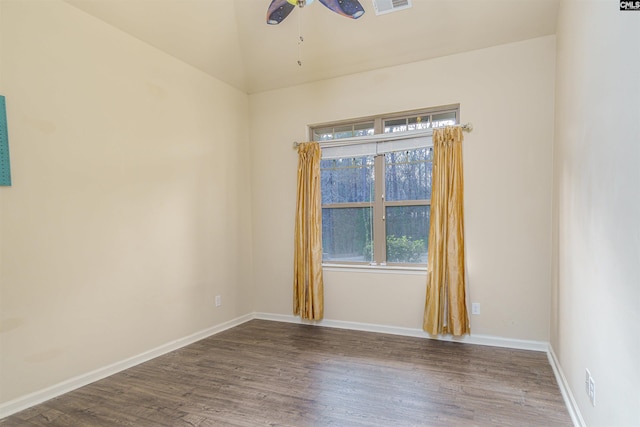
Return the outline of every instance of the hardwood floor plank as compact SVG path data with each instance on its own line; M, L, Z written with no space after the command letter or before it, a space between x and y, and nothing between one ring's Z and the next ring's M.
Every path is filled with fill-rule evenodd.
M3 419L0 426L232 426L240 427L259 426L568 426L572 424L545 353L473 345L365 332L258 320L253 320L236 327Z

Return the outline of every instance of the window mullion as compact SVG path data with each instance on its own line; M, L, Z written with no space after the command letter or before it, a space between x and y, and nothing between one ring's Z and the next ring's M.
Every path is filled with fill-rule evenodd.
M374 134L380 134L384 133L383 125L383 121L381 117L378 117L374 119Z
M373 235L374 247L374 261L378 264L386 265L386 251L385 224L384 217L385 213L384 198L384 185L385 181L384 172L384 159L385 159L384 155L379 155L375 157L374 167L375 181L374 223Z
M410 206L430 206L431 202L430 200L412 200L408 199L410 200L387 201L385 201L385 207Z
M373 207L373 203L369 202L344 202L340 203L328 203L322 205L322 209L333 209L354 208L366 208Z

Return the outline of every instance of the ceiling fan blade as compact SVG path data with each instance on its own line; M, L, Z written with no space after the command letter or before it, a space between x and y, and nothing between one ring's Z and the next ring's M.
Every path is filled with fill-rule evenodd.
M290 3L285 0L272 0L267 12L267 24L276 25L283 21L291 12L296 6Z
M364 10L362 6L358 0L319 0L322 4L331 10L341 15L355 19L359 18L364 14Z

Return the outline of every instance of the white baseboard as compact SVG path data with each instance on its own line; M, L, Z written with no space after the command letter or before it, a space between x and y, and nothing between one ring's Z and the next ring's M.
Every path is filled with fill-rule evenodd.
M251 313L195 333L186 337L175 340L140 354L67 380L38 391L4 403L0 404L0 419L86 385L150 360L198 341L248 321L255 317Z
M585 427L586 425L582 417L578 407L562 369L560 364L551 345L549 345L549 349L547 353L549 361L554 373L564 401L570 416L575 427Z
M364 331L432 339L489 346L527 350L547 352L549 347L549 343L544 341L523 340L506 338L486 335L468 335L461 337L435 337L428 334L421 329L400 327L365 323L333 320L326 319L319 321L310 321L302 320L298 317L291 315L284 315L258 312L254 314L254 318L259 319L293 323L309 324L320 326Z

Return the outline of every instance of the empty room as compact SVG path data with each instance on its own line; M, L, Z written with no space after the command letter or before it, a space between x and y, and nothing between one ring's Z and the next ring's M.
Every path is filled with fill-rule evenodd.
M0 0L0 426L576 426L635 427L640 421L640 2L619 0Z

